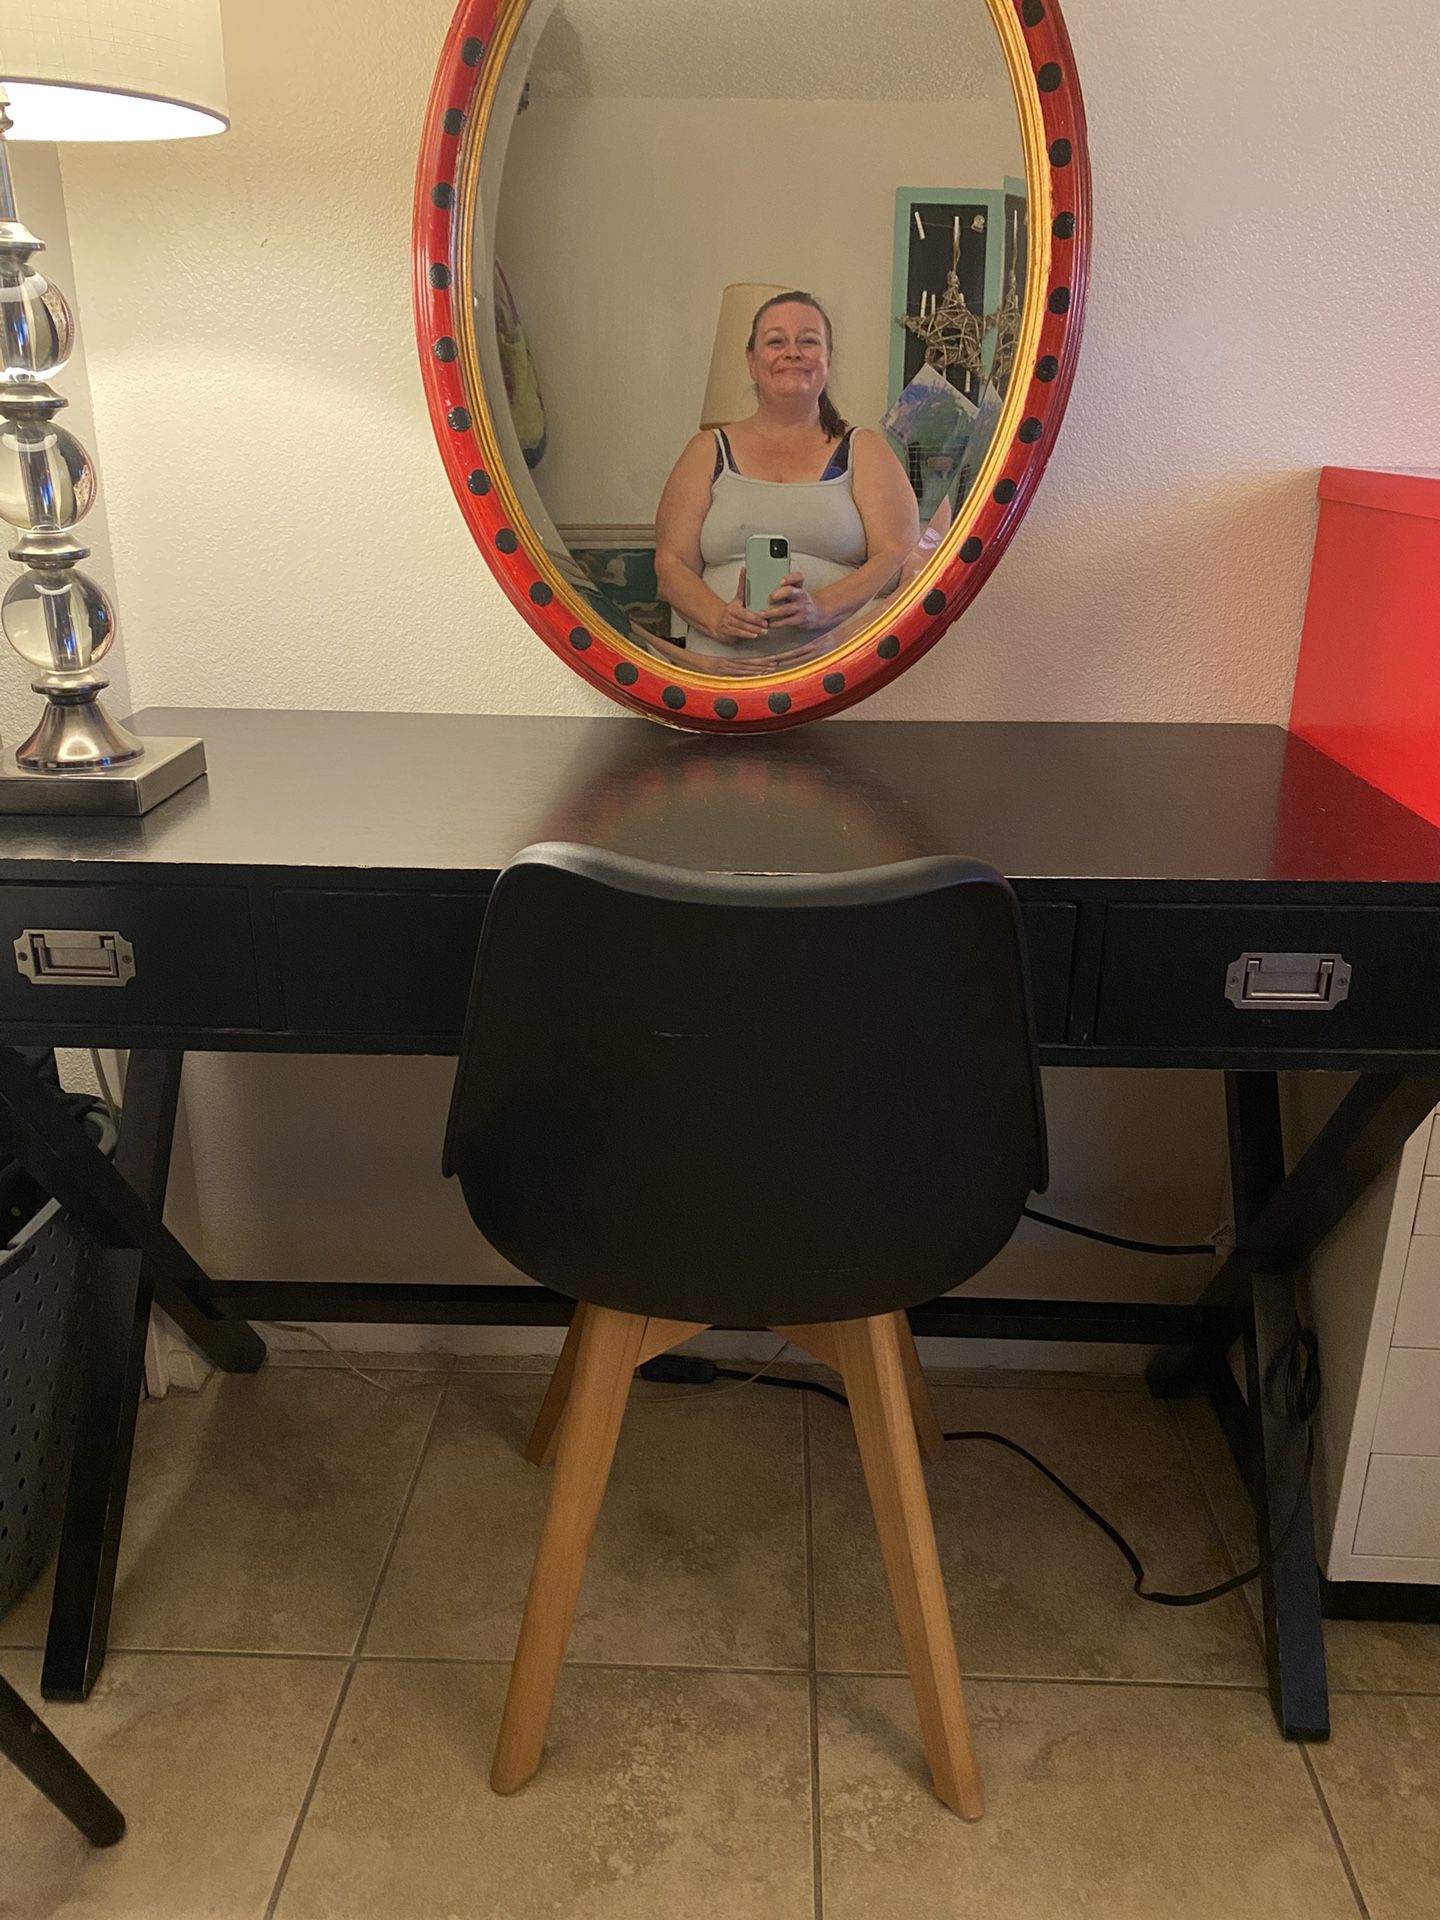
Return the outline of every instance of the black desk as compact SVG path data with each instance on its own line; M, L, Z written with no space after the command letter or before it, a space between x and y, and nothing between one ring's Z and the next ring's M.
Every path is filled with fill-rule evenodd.
M35 1175L106 1243L42 1683L49 1697L84 1696L102 1662L149 1305L156 1298L221 1367L255 1369L264 1351L246 1316L556 1324L570 1303L532 1287L228 1284L208 1277L160 1222L181 1062L186 1050L455 1053L485 898L498 870L527 842L572 839L698 868L753 871L840 870L926 854L969 853L1010 876L1026 915L1042 1055L1047 1064L1210 1067L1225 1072L1238 1244L1195 1307L945 1298L911 1316L921 1334L1139 1341L1163 1347L1148 1376L1157 1393L1212 1392L1255 1495L1273 1702L1288 1735L1323 1739L1329 1724L1309 1502L1298 1499L1305 1433L1280 1377L1297 1331L1293 1275L1440 1096L1440 832L1278 728L841 722L762 739L713 740L635 721L153 710L136 718L143 731L203 734L210 775L141 821L6 820L0 827L0 923L27 963L0 968L0 1129ZM132 1048L121 1148L112 1168L54 1105L11 1049L29 1043ZM1359 1077L1312 1148L1286 1169L1276 1072L1296 1068L1353 1069ZM1341 1005L1240 1004L1247 955L1325 955L1349 989ZM124 984L33 977L76 962L66 943L36 942L47 928L118 935L134 959ZM1235 1397L1223 1356L1244 1342L1249 1393ZM81 964L124 969L115 944Z

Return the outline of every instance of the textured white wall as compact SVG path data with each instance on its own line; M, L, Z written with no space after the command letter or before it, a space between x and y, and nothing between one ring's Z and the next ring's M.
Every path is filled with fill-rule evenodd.
M1302 13L1232 0L1179 9L1133 0L1071 0L1067 10L1091 121L1097 235L1086 347L1066 426L1038 502L995 580L947 643L859 715L1277 720L1285 715L1309 552L1315 470L1324 461L1434 465L1440 382L1434 339L1440 171L1428 78L1440 67L1440 12L1427 0L1313 0ZM555 712L599 711L599 701L526 635L471 546L444 483L423 411L408 318L408 223L415 140L450 1L232 0L224 7L234 131L179 146L66 150L63 161L117 555L122 557L136 699Z
M1440 359L1434 352L1440 183L1430 84L1440 62L1440 17L1430 0L1314 0L1302 10L1227 0L1182 9L1133 0L1069 0L1067 10L1091 120L1097 236L1086 352L1048 481L999 573L947 643L855 716L1282 720L1286 714L1321 462L1437 465ZM572 713L604 707L529 637L491 582L448 495L422 406L408 319L408 220L415 140L450 1L233 0L225 9L234 132L187 146L67 153L63 163L136 701ZM444 1063L193 1061L187 1079L205 1245L225 1273L331 1270L335 1260L399 1274L475 1269L454 1196L434 1179L446 1079ZM1187 1237L1213 1217L1220 1138L1211 1080L1078 1077L1055 1081L1055 1210ZM1134 1262L1137 1286L1179 1284L1168 1272ZM1021 1246L1009 1268L1023 1282L1032 1256Z

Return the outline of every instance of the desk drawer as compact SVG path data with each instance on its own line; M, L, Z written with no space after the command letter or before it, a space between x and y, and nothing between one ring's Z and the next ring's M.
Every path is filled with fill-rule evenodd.
M72 886L0 886L0 1019L59 1026L82 1024L116 1027L253 1027L259 1024L256 972L248 897L241 887L174 885ZM118 938L92 943L91 953L112 952L125 957L112 979L103 965L94 964L82 984L67 984L67 970L82 971L91 964L84 942L46 941L38 959L36 939L25 941L32 957L27 972L18 968L15 943L23 937L66 932Z
M281 890L274 899L287 1027L307 1032L450 1037L458 1048L488 895L483 893Z
M1387 1359L1385 1375L1370 1448L1375 1453L1440 1457L1440 1350L1392 1347Z
M1357 1520L1354 1550L1357 1554L1413 1559L1434 1558L1440 1561L1440 1458L1403 1457L1372 1455Z
M1440 1046L1440 914L1422 909L1174 905L1112 907L1107 915L1097 1037L1105 1045L1233 1048L1238 1045L1325 1049L1392 1049ZM1351 968L1348 999L1327 1009L1286 1009L1233 1005L1225 993L1231 967L1246 953L1336 954Z
M1410 1240L1404 1273L1400 1300L1392 1336L1392 1346L1399 1348L1421 1348L1440 1349L1440 1235L1417 1235Z

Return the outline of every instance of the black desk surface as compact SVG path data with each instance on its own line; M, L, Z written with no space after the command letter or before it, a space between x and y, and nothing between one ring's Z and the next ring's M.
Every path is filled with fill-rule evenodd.
M1099 882L1108 895L1199 897L1220 886L1232 898L1345 899L1440 905L1440 831L1278 727L1248 726L836 721L773 737L724 739L682 734L641 720L153 709L135 716L141 731L204 735L210 775L139 821L10 819L0 822L0 879L78 880L163 868L166 877L220 878L216 868L318 875L469 879L494 873L522 846L540 839L576 839L682 865L751 871L836 870L920 855L957 852L991 861L1033 899Z

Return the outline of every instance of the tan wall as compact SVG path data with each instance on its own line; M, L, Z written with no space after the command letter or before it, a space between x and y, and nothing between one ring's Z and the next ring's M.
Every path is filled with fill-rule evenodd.
M822 299L834 325L837 349L832 390L841 411L856 424L876 426L888 405L894 206L899 185L997 189L1024 169L1014 104L856 101L606 99L537 101L520 117L511 140L497 234L498 250L535 355L547 407L548 445L535 479L552 517L561 524L650 524L670 466L697 427L723 287L734 280L803 288Z
M1440 66L1440 16L1428 0L1397 0L1377 14L1345 0L1317 0L1303 13L1228 0L1189 9L1073 0L1066 7L1092 128L1096 182L1095 279L1071 412L1036 505L994 581L946 644L856 714L853 725L886 716L1282 722L1288 709L1321 462L1434 465L1440 373L1431 338L1440 183L1428 76ZM529 637L474 551L448 493L423 410L408 310L410 191L419 126L449 1L232 0L225 8L234 132L187 146L65 153L64 171L133 687L139 701L539 713L600 711L602 704ZM220 1272L468 1272L476 1255L436 1169L447 1075L443 1063L194 1060L187 1085L207 1249ZM1215 1085L1171 1076L1075 1076L1055 1084L1054 1204L1110 1225L1188 1237L1214 1220L1222 1133ZM1010 1273L1047 1289L1096 1273L1089 1252L1040 1241L1010 1256ZM1107 1288L1178 1285L1170 1270L1117 1255L1104 1260Z

